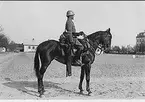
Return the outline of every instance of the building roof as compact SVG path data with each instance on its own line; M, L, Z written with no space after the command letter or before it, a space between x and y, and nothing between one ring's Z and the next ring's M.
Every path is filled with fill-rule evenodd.
M34 39L28 40L29 39L25 39L23 42L23 45L39 45L39 42Z
M137 34L136 38L140 38L145 37L145 32L140 32L142 33Z

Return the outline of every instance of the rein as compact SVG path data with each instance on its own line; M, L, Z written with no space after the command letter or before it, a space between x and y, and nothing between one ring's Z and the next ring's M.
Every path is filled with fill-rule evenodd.
M99 54L97 54L95 49L94 48L88 41L88 40L85 41L88 43L89 43L91 47L94 51L96 55L100 55L103 50L102 50L102 46L101 48L98 43L97 45L98 45L96 49L99 48L101 51ZM87 39L86 35L84 38L85 39Z
M97 47L98 48L101 50L99 54L97 54L95 50L92 45L90 45L93 49L96 55L102 55L101 54L102 50L103 52L102 47L99 46L99 43Z

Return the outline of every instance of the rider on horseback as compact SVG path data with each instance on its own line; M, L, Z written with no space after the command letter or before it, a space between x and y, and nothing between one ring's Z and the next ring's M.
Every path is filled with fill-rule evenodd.
M68 38L70 45L71 43L71 46L76 48L77 49L75 58L74 58L76 61L76 63L81 64L80 58L81 52L84 48L83 46L78 40L76 36L83 35L83 33L76 33L75 25L74 24L72 20L74 19L74 12L70 10L66 12L68 13L66 14L67 18L66 24L65 27L65 31L67 34L67 40ZM71 70L71 68L69 69L70 71L69 73L70 75L67 76L71 76ZM75 38L73 38L74 35Z

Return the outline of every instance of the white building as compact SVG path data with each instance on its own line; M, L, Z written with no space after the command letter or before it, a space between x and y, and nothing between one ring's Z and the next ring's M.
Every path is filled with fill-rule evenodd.
M38 45L38 43L36 43L35 39L34 41L34 38L31 40L25 40L23 44L24 46L24 52L35 52Z
M0 47L0 52L6 52L6 48L4 47Z
M142 33L137 34L136 39L136 52L139 53L145 53L145 30L144 32L140 32Z
M137 34L136 39L136 44L139 45L142 43L144 43L145 45L145 30L144 32L140 32L142 33Z
M37 47L37 45L28 44L24 44L24 52L35 52Z

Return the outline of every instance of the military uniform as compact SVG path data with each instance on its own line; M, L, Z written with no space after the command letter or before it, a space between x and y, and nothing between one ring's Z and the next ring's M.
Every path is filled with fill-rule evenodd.
M74 16L74 13L72 11L68 11L67 14L68 19L67 19L66 23L65 28L66 35L65 35L67 39L68 39L70 44L74 45L76 45L72 47L76 47L77 51L76 53L77 55L75 59L77 59L77 63L81 64L81 62L79 60L82 49L83 51L83 46L82 45L78 40L76 37L74 39L73 35L74 37L76 32L75 26L73 22L71 17L70 19L70 16ZM68 76L71 76L71 65L70 67L71 63L68 61L67 62L67 70ZM70 58L70 56L67 57ZM67 59L69 60L71 59Z
M76 37L72 37L75 36L76 31L75 26L72 20L71 19L67 19L67 21L65 26L65 30L67 33L68 38L67 36L68 40L69 38L70 43L73 43L74 44L81 49L83 49L83 47L81 43L80 43Z

